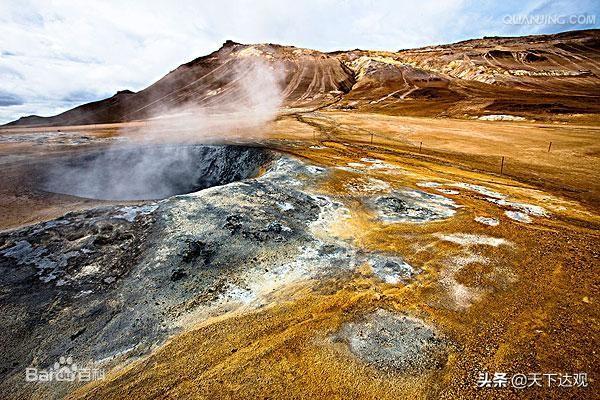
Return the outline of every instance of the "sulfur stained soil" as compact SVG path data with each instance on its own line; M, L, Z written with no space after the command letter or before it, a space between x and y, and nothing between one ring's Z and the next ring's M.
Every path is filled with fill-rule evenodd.
M68 398L110 399L117 398L391 398L433 399L594 398L600 369L598 334L600 193L598 125L556 124L401 117L353 112L328 112L282 115L264 132L224 132L222 142L254 144L278 151L331 171L315 183L311 190L340 202L348 209L350 218L340 218L320 227L315 236L338 239L363 251L399 256L417 271L413 280L395 284L379 280L368 264L328 279L294 282L273 292L259 308L239 308L214 317L196 321L148 355L113 369L106 378L75 390ZM382 310L416 319L433 328L445 348L443 360L416 371L395 370L370 362L354 352L339 334ZM52 195L38 191L34 183L16 177L25 170L21 160L13 160L3 177L3 199L17 196L3 214L1 230L61 215L68 209L85 208L97 203L67 196ZM452 216L433 221L391 223L382 218L370 199L409 189L443 196L457 205ZM486 371L510 373L588 373L589 388L481 389L476 386L478 373ZM73 149L43 147L34 154L42 160ZM509 218L507 211L529 210L529 224ZM118 133L136 141L135 128L122 126ZM497 226L481 224L476 217L497 219ZM91 127L87 135L100 135L98 127ZM31 143L22 143L23 149L33 152ZM5 154L12 152L4 143L0 149ZM506 160L500 175L501 156Z

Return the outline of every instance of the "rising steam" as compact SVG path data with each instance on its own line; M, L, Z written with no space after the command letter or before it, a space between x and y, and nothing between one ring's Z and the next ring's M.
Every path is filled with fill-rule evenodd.
M182 105L173 105L169 102L152 108L150 115L146 115L146 119L140 135L147 141L171 142L176 141L194 142L219 139L221 135L233 132L239 136L249 132L255 134L276 117L283 101L283 89L284 69L282 64L276 61L266 61L259 56L249 55L229 60L227 81L217 88L205 89L203 93L196 94L197 99L193 99ZM195 101L200 101L199 106Z
M247 177L255 173L264 157L245 149L238 151L215 150L216 147L192 146L196 144L218 142L221 135L227 133L230 137L232 131L240 137L250 132L254 135L264 129L266 124L275 118L282 102L282 70L277 63L264 61L257 56L237 58L231 78L223 87L204 94L204 98L213 96L215 100L200 106L191 102L186 105L153 107L153 116L146 120L134 133L136 145L116 146L101 152L75 157L65 161L48 172L43 186L43 190L89 198L129 200L161 198L180 193L185 193ZM129 130L123 134L133 133Z

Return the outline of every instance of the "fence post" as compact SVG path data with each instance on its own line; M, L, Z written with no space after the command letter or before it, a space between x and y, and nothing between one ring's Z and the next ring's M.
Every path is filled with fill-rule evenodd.
M422 140L420 143L419 149L419 153L421 153L422 145Z
M548 154L550 152L552 144L552 141L550 141L548 149Z
M500 170L501 175L503 174L503 170L504 162L505 157L503 156L502 155L501 166L501 172Z

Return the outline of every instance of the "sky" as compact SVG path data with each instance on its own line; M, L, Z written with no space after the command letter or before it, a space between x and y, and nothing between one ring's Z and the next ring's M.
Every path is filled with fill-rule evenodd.
M243 43L277 43L328 51L360 48L365 49L396 50L495 35L511 36L560 32L575 29L600 28L600 0L565 1L529 0L480 1L444 0L395 1L391 0L287 0L151 1L123 1L0 0L0 124L31 114L49 116L88 102L110 97L120 90L141 90L181 64L216 50L228 39ZM523 23L523 17L561 17L560 23ZM570 23L571 16L596 18L593 22Z

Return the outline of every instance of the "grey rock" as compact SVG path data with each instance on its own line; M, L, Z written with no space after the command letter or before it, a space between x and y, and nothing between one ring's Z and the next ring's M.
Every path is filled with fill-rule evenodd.
M335 340L347 343L350 351L362 361L379 369L404 373L417 373L442 367L447 361L447 347L445 341L435 333L433 328L421 320L416 318L397 314L383 309L379 309L359 321L346 323L335 336Z
M403 222L418 223L422 223L449 218L455 214L457 206L452 199L418 190L397 190L388 195L376 197L375 199L368 199L367 202L376 212L381 220L391 223Z

